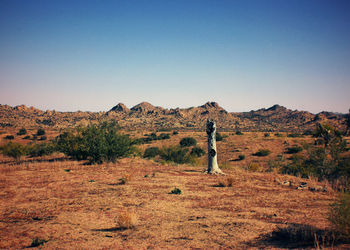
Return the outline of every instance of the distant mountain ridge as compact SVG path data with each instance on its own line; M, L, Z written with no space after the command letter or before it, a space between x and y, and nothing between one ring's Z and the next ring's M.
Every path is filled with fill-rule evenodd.
M0 105L0 127L12 126L17 127L40 127L47 126L61 128L83 125L104 120L115 120L123 127L127 129L159 129L163 128L186 129L194 129L203 130L205 125L205 121L209 118L216 120L218 128L222 130L232 131L236 130L247 131L302 131L314 128L317 122L326 122L331 124L340 129L344 128L346 115L342 114L322 111L316 115L306 111L291 110L277 104L271 107L254 110L247 112L228 112L216 102L208 102L200 106L187 108L175 108L167 109L155 106L147 102L142 102L129 109L125 104L119 103L106 112L84 112L80 111L74 112L42 111L32 107L29 108L24 105L13 107L6 105Z

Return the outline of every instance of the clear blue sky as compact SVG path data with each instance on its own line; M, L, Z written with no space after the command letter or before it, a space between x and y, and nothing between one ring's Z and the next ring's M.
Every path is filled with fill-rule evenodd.
M197 106L209 101L216 101L228 111L246 111L271 106L277 103L291 109L306 110L316 113L325 110L346 113L350 107L350 1L296 0L226 0L161 0L157 1L117 0L74 0L0 0L0 104L35 106L41 109L55 109L61 111L105 111L121 101L130 107L142 101L169 108Z

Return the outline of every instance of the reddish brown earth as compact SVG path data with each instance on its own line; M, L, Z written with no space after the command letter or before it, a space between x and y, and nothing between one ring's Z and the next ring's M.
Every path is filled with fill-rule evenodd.
M276 168L270 172L265 172L269 167L269 162L284 152L285 148L291 145L300 145L314 141L312 137L290 138L283 133L281 138L276 136L265 137L263 133L251 132L240 136L229 133L221 133L227 136L223 141L217 143L219 164L226 176L212 176L203 172L206 166L206 156L201 157L195 166L187 165L165 164L137 157L123 159L116 163L108 163L100 165L86 165L82 162L72 161L59 154L48 157L36 158L23 158L18 162L0 155L0 248L22 248L30 246L35 237L47 241L41 248L126 249L166 248L177 249L200 248L206 249L229 248L239 249L254 248L286 248L294 246L268 240L273 231L296 224L300 226L312 226L321 230L331 228L327 218L330 204L335 201L337 195L326 182L320 184L315 180L307 180L309 187L326 187L328 192L313 192L307 189L299 190L295 188L306 179L278 174ZM183 137L190 136L195 137L202 148L206 149L206 138L203 132L181 132L177 135L172 135L170 139L158 141L138 146L141 152L149 146L176 145ZM118 224L118 217L125 213L138 217L134 227L125 229ZM261 148L269 149L272 153L264 158L251 155ZM131 133L131 137L140 137L148 131L136 131ZM57 135L58 131L47 131L48 139ZM169 193L176 187L183 192L178 195ZM252 163L259 166L254 172L248 170ZM235 161L240 153L247 157L242 161ZM219 183L232 183L232 187L219 187ZM285 181L292 181L292 186L281 185ZM15 141L27 142L20 137L16 136ZM124 185L119 184L121 177L127 181ZM346 249L347 245L333 247ZM10 130L3 135L15 132Z

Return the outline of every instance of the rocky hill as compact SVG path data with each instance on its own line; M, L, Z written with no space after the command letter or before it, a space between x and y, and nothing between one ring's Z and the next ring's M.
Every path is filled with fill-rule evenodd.
M345 121L346 115L327 112L322 112L316 115L306 111L291 110L279 105L275 105L269 108L247 112L235 113L228 112L216 102L208 102L201 106L182 109L178 108L172 109L166 109L161 107L157 107L147 102L143 102L129 109L124 104L119 103L107 112L72 112L44 111L31 107L29 108L23 105L13 107L6 105L0 105L0 127L22 127L31 128L42 127L63 128L88 124L91 122L98 122L104 120L115 120L123 127L127 129L187 129L204 130L205 122L208 118L216 119L219 130L226 131L234 131L238 130L245 131L303 131L314 128L317 122L326 122L342 129L345 127Z

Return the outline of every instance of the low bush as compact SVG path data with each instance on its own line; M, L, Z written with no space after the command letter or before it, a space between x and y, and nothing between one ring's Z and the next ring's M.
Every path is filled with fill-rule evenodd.
M298 133L290 133L292 134L288 134L287 136L293 138L303 137L302 136L302 135Z
M41 140L47 140L47 138L44 134L44 136L41 136L39 140L43 141Z
M15 160L19 160L20 158L26 154L26 147L18 143L9 142L1 147L2 154L3 154L10 157L14 158Z
M197 146L195 147L193 147L190 153L190 154L194 156L199 157L203 156L205 153L205 152L201 147Z
M181 194L182 192L180 189L175 187L170 193L171 194Z
M30 136L28 135L24 137L22 138L24 139L30 139Z
M273 134L277 137L283 137L283 134L279 133L278 133Z
M240 131L236 131L236 133L234 134L238 135L242 135L244 134Z
M157 147L150 147L146 149L143 156L145 158L152 158L160 154L160 149Z
M271 152L270 150L266 149L261 149L252 155L261 157L269 155Z
M23 128L19 130L17 134L18 135L23 135L27 134L27 130L24 128Z
M224 138L220 133L216 132L216 141L222 141Z
M195 139L192 137L186 137L182 139L181 138L180 145L182 147L186 147L195 146L197 143L196 139Z
M13 140L14 138L14 136L12 135L8 135L4 137L4 139L9 140Z
M40 128L39 130L38 128L36 135L39 136L45 135L45 130Z
M248 166L247 170L251 171L252 172L256 172L261 170L261 166L257 163L253 162L254 163L250 163Z
M50 155L54 153L56 149L54 144L50 143L39 143L41 144L36 144L28 145L27 148L27 152L30 157L38 157L48 155Z
M265 132L264 137L270 137L270 133L266 133Z
M173 131L173 133L171 134L176 135L180 133L177 131Z
M173 162L181 164L188 163L192 163L193 161L193 156L189 155L188 152L189 151L187 148L183 148L176 146L171 146L169 147L164 147L160 149L160 154L159 154L162 159L169 162Z
M238 160L244 160L245 159L245 155L243 154L242 154L238 156Z
M304 149L303 148L299 146L295 146L293 147L288 147L286 151L287 154L295 154L300 152Z

